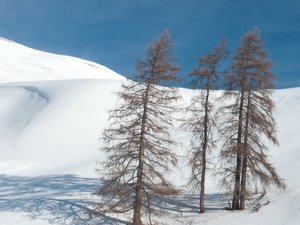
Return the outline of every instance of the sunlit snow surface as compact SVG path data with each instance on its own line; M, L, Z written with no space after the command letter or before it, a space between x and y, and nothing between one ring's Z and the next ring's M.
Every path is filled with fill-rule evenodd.
M24 81L58 80L79 79L110 79L117 80L124 79L122 76L104 66L88 61L73 57L53 54L32 49L27 47L5 39L0 37L0 83Z
M118 100L114 94L119 88L123 79L121 76L102 66L75 58L44 53L4 40L0 40L0 50L5 52L0 54L0 127L0 225L24 225L69 224L75 225L92 224L125 224L129 221L127 215L99 215L95 218L86 212L98 198L92 195L101 183L95 170L97 163L104 160L104 154L99 150L101 133L108 123L108 110L116 106ZM276 105L275 115L278 125L280 147L270 147L271 160L278 169L279 174L287 180L288 188L284 193L271 189L263 199L254 199L248 204L248 209L242 212L232 212L224 210L230 200L230 196L225 195L223 190L217 189L217 181L208 175L207 194L207 213L202 215L197 214L197 200L188 203L182 194L172 202L161 199L156 203L168 209L168 214L162 217L153 219L170 224L181 224L236 225L240 224L253 225L257 224L270 225L298 225L300 221L300 146L299 134L300 119L300 88L275 91L274 98ZM177 147L180 168L174 170L169 177L180 187L185 184L188 171L187 151L189 141L186 133L180 131L177 124L172 133L177 140L184 144ZM184 100L179 104L185 104L194 93L190 90L180 89ZM253 212L252 207L259 202L263 205L258 212Z

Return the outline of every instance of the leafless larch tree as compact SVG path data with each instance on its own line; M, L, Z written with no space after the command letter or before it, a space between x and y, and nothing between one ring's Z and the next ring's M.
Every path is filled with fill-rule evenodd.
M191 99L191 105L187 108L187 112L189 115L183 126L189 130L192 134L191 145L190 163L192 171L188 184L191 188L191 195L199 191L200 193L199 212L204 214L205 210L204 198L205 196L205 181L207 166L207 154L208 152L214 144L213 132L216 132L216 122L215 120L213 103L211 99L211 93L216 89L219 84L220 77L220 73L219 69L221 60L226 56L226 45L224 39L219 47L215 48L212 52L204 56L199 59L198 67L193 70L191 74L193 87L198 93Z
M276 125L273 115L274 104L272 100L272 90L274 86L273 82L274 76L271 71L272 64L268 59L266 51L263 48L263 44L257 28L243 36L241 45L235 57L231 69L231 74L226 77L228 82L229 88L225 93L224 98L230 103L221 109L222 113L229 113L225 117L221 134L225 139L221 153L221 157L223 162L223 174L224 182L233 183L233 191L232 210L245 209L245 202L247 190L247 182L250 186L252 181L259 180L264 190L271 184L275 184L280 188L284 189L285 185L283 181L278 175L275 169L268 160L268 148L265 142L268 140L275 145L278 145Z
M133 215L132 225L140 225L146 223L151 224L151 214L159 211L153 200L160 196L171 196L177 194L177 189L166 179L166 175L170 168L177 165L177 159L173 150L176 143L170 138L169 129L172 125L173 117L173 113L177 111L175 103L180 98L176 88L162 87L167 82L177 80L177 75L179 68L172 49L172 43L169 37L168 32L164 32L158 40L153 43L148 47L146 60L137 61L137 73L134 81L129 80L123 84L118 95L121 104L115 109L110 112L110 126L103 133L104 146L103 150L106 152L108 157L99 170L104 174L103 183L99 191L103 201L98 206L99 210L106 212L115 212L120 213L132 211Z

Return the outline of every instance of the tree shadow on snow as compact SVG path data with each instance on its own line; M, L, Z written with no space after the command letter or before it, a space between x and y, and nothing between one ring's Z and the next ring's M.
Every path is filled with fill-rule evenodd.
M183 213L198 213L199 211L199 205L200 197L199 195L195 195L192 199L189 199L188 195L181 195L173 199L160 197L155 200L155 206L159 208L161 208L167 211ZM213 193L205 195L205 209L207 213L212 212L223 210L225 210L225 207L228 206L228 202L230 201L229 196L223 193Z
M89 178L83 178L73 175L58 175L50 176L28 177L12 176L0 175L0 211L5 211L24 212L32 218L40 218L47 219L50 224L55 223L53 224L92 225L105 224L109 225L124 224L128 224L128 222L123 220L100 214L96 216L92 216L91 210L88 208L93 202L91 195L99 186L98 180Z

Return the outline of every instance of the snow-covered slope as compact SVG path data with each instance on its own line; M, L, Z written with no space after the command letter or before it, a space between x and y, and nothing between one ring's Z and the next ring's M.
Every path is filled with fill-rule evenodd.
M48 224L89 225L104 224L125 224L128 219L124 216L109 215L105 216L92 217L84 211L97 198L91 195L101 183L95 170L97 162L104 160L104 156L99 149L101 145L99 138L103 129L107 124L107 112L117 104L117 98L113 93L119 89L122 78L112 72L87 66L86 70L95 69L95 77L91 77L85 70L85 61L69 57L53 55L36 51L5 40L0 40L4 47L11 44L20 57L14 58L11 52L11 62L7 59L5 67L0 60L0 78L6 71L10 71L4 76L5 84L0 84L0 224L7 225ZM299 121L300 109L300 88L275 90L274 99L277 107L275 115L278 124L280 147L271 147L270 153L272 161L278 169L279 174L286 179L289 188L283 193L274 190L258 201L263 205L259 211L254 213L249 203L248 210L241 212L230 212L222 209L228 205L229 198L220 190L216 189L215 180L209 177L207 204L208 208L206 214L200 215L195 212L196 202L186 203L182 197L178 197L174 202L160 202L170 209L168 215L157 219L168 224L176 224L238 225L242 224L249 225L298 225L300 220L300 160ZM184 184L186 180L187 159L185 149L189 142L187 134L180 132L175 127L174 132L176 139L183 142L183 146L179 146L176 150L180 156L180 168L173 172L170 176L178 186ZM64 77L58 77L55 71L72 71L67 69L67 65L61 63L56 57L68 60L73 63L73 67L82 68L83 72L75 75L64 73ZM44 57L42 64L53 70L53 76L36 61L35 52L40 58ZM22 73L27 74L27 80L33 80L32 73L42 78L38 81L21 82ZM193 95L193 91L182 88L181 92L187 100ZM20 59L21 67L12 67L13 60ZM20 55L24 56L32 69L25 70L27 64ZM25 49L33 54L32 59L30 54L24 54Z
M6 39L0 37L0 83L24 81L56 80L81 79L124 79L120 75L104 66L88 61L73 57L53 54L40 51L29 48Z

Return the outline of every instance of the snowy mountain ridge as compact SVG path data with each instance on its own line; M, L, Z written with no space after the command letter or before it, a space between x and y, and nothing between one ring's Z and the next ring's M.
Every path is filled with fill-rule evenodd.
M126 224L129 219L124 215L101 215L91 218L84 209L91 208L91 202L97 202L97 197L92 195L101 184L99 176L95 171L97 164L106 158L101 150L101 133L108 123L108 111L117 105L117 97L113 93L119 90L123 77L97 64L90 63L96 67L88 66L89 62L71 57L60 56L31 49L13 42L1 39L0 44L0 100L0 224L7 225L62 225ZM300 220L300 160L299 121L300 109L300 88L274 90L274 101L276 105L275 118L278 125L279 147L270 147L270 158L289 187L284 193L271 189L265 197L252 199L247 205L248 209L242 212L233 212L224 210L230 200L223 190L218 190L217 181L210 175L208 176L207 191L207 211L203 216L197 213L197 197L194 202L186 202L182 195L171 202L160 202L169 209L169 214L154 219L169 224L180 225L184 224L231 225L298 225ZM179 157L179 168L169 176L178 187L184 185L189 174L187 155L189 137L187 133L180 132L178 123L172 133L182 145L175 149ZM195 92L187 89L179 89L186 105ZM253 207L259 204L261 207L258 212L254 212ZM76 67L77 73L71 74ZM220 90L215 95L221 95Z
M32 81L53 80L85 79L105 79L120 80L124 79L122 76L102 65L92 62L74 57L54 54L32 49L4 38L0 38L0 83L2 83Z

